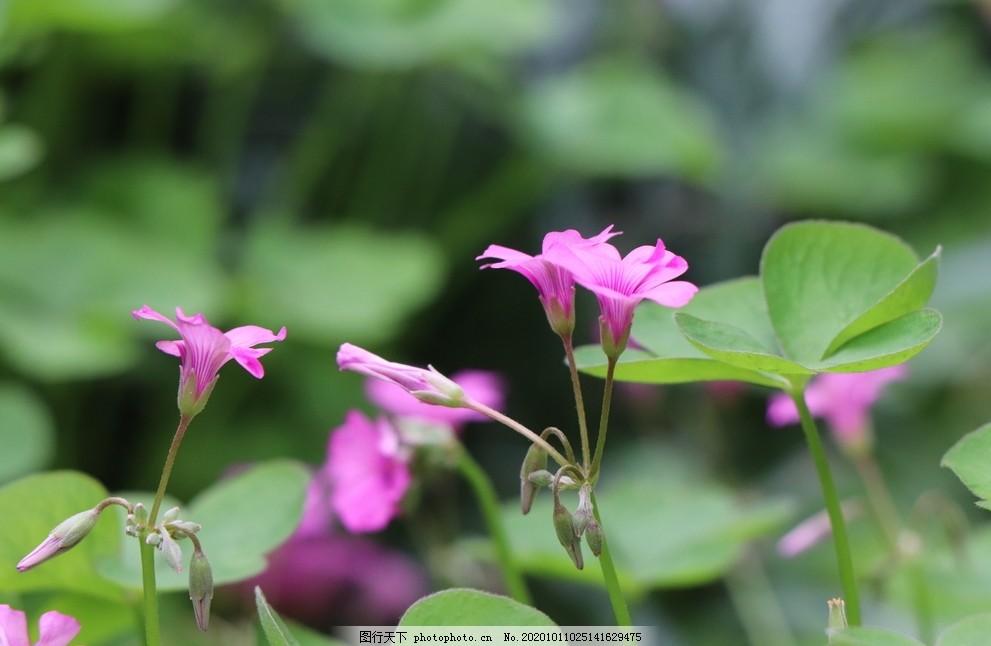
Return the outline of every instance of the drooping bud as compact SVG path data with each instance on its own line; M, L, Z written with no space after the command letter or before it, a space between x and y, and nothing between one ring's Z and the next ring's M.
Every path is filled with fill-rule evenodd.
M585 532L585 537L593 556L598 557L601 555L604 538L604 533L601 526L595 518L593 517L589 522Z
M579 488L579 503L572 520L574 535L580 538L584 533L590 522L594 518L592 506L590 498L592 489L590 484L586 483Z
M575 536L573 522L573 516L559 501L555 501L552 519L558 539L561 544L565 549L577 569L582 570L584 565L580 539Z
M45 561L61 554L78 544L94 527L100 513L93 508L76 514L62 522L54 528L46 539L19 562L16 567L18 571L23 572Z
M531 480L531 475L539 472L546 473L552 480L553 476L546 470L548 455L538 444L532 444L527 452L520 471L521 487L521 510L524 515L528 514L531 508L540 487L537 483Z
M208 561L203 552L198 547L193 553L189 566L189 591L197 624L201 631L206 631L208 626L211 602L213 594L213 581L212 570Z
M181 548L177 542L172 537L167 529L162 528L158 533L161 539L157 546L162 552L164 558L171 568L177 573L181 573L182 569L182 553Z

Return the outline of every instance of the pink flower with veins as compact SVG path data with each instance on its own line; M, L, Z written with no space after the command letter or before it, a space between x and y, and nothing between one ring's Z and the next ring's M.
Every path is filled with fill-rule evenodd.
M377 379L368 379L365 385L365 392L369 400L385 412L400 417L409 417L431 422L437 422L457 427L467 422L487 420L484 415L468 409L443 407L425 403L413 397L402 388L392 383ZM451 380L463 389L466 396L491 408L500 409L504 399L504 386L501 378L493 372L478 370L467 370L452 374Z
M499 245L490 245L476 260L494 258L502 261L486 264L480 268L506 268L518 272L529 280L536 289L552 329L561 336L570 335L574 327L574 278L569 271L548 259L548 255L555 247L578 248L593 252L620 232L613 232L611 224L599 234L587 239L575 230L547 233L543 240L541 254L533 256Z
M372 421L359 411L349 411L344 423L331 433L327 461L322 471L329 485L331 505L338 518L347 529L356 533L380 531L400 512L400 503L411 483L411 476L406 456L400 443L397 431L384 419Z
M871 425L870 410L888 383L904 379L908 371L904 364L876 370L858 373L824 373L814 378L805 389L806 402L812 415L826 420L838 442L846 448L865 448L869 446ZM770 398L767 412L768 423L774 426L782 426L799 422L799 414L792 399L784 393L777 393Z
M277 334L259 326L244 326L235 328L225 333L210 325L202 313L188 318L180 308L176 308L176 322L144 305L141 309L131 312L136 319L148 319L165 323L177 331L182 340L164 340L156 343L156 347L166 353L180 358L179 408L182 413L191 417L202 409L217 379L219 369L232 358L254 377L261 378L265 372L258 358L270 352L272 348L254 348L258 344L285 340L287 328L283 327Z
M610 244L604 244L591 249L575 246L556 245L545 255L546 259L571 273L576 282L595 294L600 306L600 322L603 348L608 356L618 357L626 347L636 306L645 299L670 307L680 307L688 303L699 289L688 281L672 281L688 269L685 259L667 250L659 238L655 246L640 246L623 258L617 249Z
M43 614L39 620L39 639L33 646L67 646L74 637L79 633L81 626L75 618L55 611L50 611ZM0 646L32 646L29 636L25 612L12 609L9 605L3 604L0 608Z

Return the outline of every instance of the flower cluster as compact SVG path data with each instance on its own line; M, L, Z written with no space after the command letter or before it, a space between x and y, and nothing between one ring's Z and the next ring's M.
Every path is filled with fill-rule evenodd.
M504 268L516 271L528 279L537 290L552 329L563 338L569 339L574 327L574 292L576 283L594 293L600 306L601 345L608 357L617 358L626 347L636 306L645 299L670 307L681 307L691 300L698 288L690 282L674 280L689 268L685 259L667 250L659 238L654 246L639 246L624 257L608 240L618 234L609 226L599 234L587 239L574 230L548 233L543 239L542 253L533 256L498 245L491 245L477 259L493 258L502 261L486 264L481 268Z

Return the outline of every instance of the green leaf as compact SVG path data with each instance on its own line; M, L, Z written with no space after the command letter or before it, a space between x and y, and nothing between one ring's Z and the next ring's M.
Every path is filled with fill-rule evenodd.
M903 634L876 627L850 627L830 634L828 646L924 646L922 642Z
M896 237L865 225L845 223L812 221L787 225L774 234L765 247L761 261L761 278L770 318L786 356L803 365L812 366L824 359L829 349L835 347L834 340L850 338L852 332L864 332L868 324L893 319L906 314L915 303L924 303L931 291L930 267L918 270L919 261L911 248ZM919 277L910 277L916 271Z
M46 29L51 30L74 29L99 33L128 29L146 25L163 15L177 4L180 0L72 0L68 2L61 0L14 0L10 3L8 19L11 27L36 30Z
M3 449L0 453L0 483L7 482L15 478L39 469L50 459L54 443L54 432L52 420L43 402L29 390L15 384L0 384L0 445Z
M43 141L34 131L24 126L13 124L0 126L0 182L16 177L32 169L41 159L44 149Z
M818 371L837 372L859 372L878 369L903 363L926 347L935 337L942 327L942 318L936 310L922 309L905 315L875 328L853 339L841 347L825 361L809 366Z
M399 627L418 626L557 626L548 616L536 609L518 602L507 597L471 589L448 589L422 598L416 602L404 613L399 623Z
M978 504L987 508L991 508L991 422L963 437L944 455L941 464L950 468L965 485L982 500Z
M675 322L689 341L705 353L728 364L741 368L778 374L809 375L812 371L794 362L773 353L744 331L732 325L703 320L686 313L680 312L675 315Z
M299 642L295 639L281 618L268 603L260 587L256 586L254 590L258 616L269 646L300 646Z
M938 638L935 646L972 646L985 642L991 634L991 613L984 613L968 617L947 628Z
M122 591L118 586L102 579L97 573L95 565L99 560L115 553L120 542L121 529L110 514L104 513L88 536L72 549L23 573L17 571L14 565L41 543L57 525L70 516L94 506L109 495L100 483L81 473L64 471L35 474L21 479L0 488L0 515L5 525L0 537L0 590L12 591L60 590L77 592L112 600L120 600Z
M285 460L274 460L259 464L232 478L220 481L180 510L180 518L202 524L202 530L197 534L212 567L215 585L220 585L245 579L263 570L266 565L265 555L285 541L299 524L310 472L300 464ZM116 555L101 562L99 566L101 574L121 584L137 589L141 588L140 562L136 546L129 540ZM187 573L175 573L165 565L163 559L157 559L157 586L163 591L188 589ZM189 541L178 541L183 549L183 563L188 563L191 552Z

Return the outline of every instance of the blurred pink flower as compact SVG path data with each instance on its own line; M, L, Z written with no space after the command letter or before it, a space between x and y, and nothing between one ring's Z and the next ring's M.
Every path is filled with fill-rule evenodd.
M577 248L593 251L619 232L611 232L612 225L588 240L575 230L547 233L543 240L541 254L533 256L499 245L490 245L476 260L494 258L502 261L486 264L480 268L506 268L518 272L530 281L538 291L538 295L553 330L562 335L570 335L574 326L574 278L569 271L548 259L549 252L555 247Z
M377 379L369 379L365 385L365 392L369 400L386 413L401 417L409 417L430 422L437 422L457 427L467 422L485 420L486 416L469 409L444 407L428 404L410 396L408 392L395 384ZM492 408L501 408L504 398L504 383L497 373L479 370L467 370L453 374L451 380L457 384L464 390L466 397Z
M399 512L401 501L411 483L411 474L396 431L385 418L373 421L358 411L349 411L344 423L330 434L328 462L323 468L329 485L331 506L343 525L353 533L381 531Z
M179 333L181 340L164 340L156 343L156 347L166 353L180 358L179 408L185 414L191 416L201 411L217 379L219 369L232 358L254 377L262 378L264 371L259 359L273 348L253 348L258 344L285 340L286 328L282 328L277 334L257 326L244 326L235 328L225 333L212 326L201 313L188 318L180 308L176 308L176 322L146 306L132 312L136 319L149 319L166 323Z
M34 646L66 646L79 633L81 626L75 618L55 611L48 611L41 616L39 622L39 639ZM0 608L0 646L31 646L25 612L12 609L9 605L3 604Z
M656 246L640 246L624 257L609 243L590 249L574 246L556 245L545 255L546 259L571 273L577 283L593 292L599 301L601 317L602 345L607 355L617 357L626 347L636 306L645 299L670 307L680 307L688 303L699 289L691 282L671 280L686 272L688 265L685 259L666 250L662 241L658 239Z
M465 405L465 392L460 386L431 367L425 369L388 361L364 349L349 343L343 343L336 356L339 369L351 371L396 385L419 400L429 404L459 408Z
M845 447L861 447L869 444L871 424L870 410L888 383L903 379L908 371L903 364L877 370L858 373L824 373L813 379L805 389L806 402L812 415L826 420L838 442ZM767 411L767 421L774 426L782 426L799 422L798 410L790 397L782 392L771 396Z
M830 520L826 511L823 510L801 522L783 536L777 543L777 551L783 558L792 558L810 549L831 535L831 529ZM841 506L843 517L848 522L860 515L861 509L855 501L845 501Z

